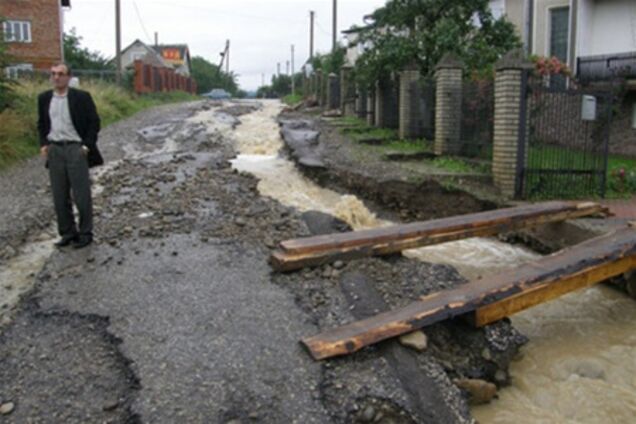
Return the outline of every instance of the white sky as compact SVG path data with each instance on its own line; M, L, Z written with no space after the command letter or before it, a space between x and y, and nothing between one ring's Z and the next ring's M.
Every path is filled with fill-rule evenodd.
M261 75L265 73L265 82L269 83L279 61L282 73L286 70L286 62L291 56L291 45L295 44L295 70L299 68L309 56L309 10L316 11L315 39L315 52L327 52L331 49L332 0L121 0L122 30L122 49L138 38L149 44L154 43L154 31L159 32L159 44L182 43L189 44L191 56L202 56L213 63L218 63L220 59L219 53L224 49L226 39L231 39L230 60L230 69L238 74L241 88L251 90L261 85ZM115 0L71 0L72 8L65 13L65 31L75 27L82 38L82 46L112 58L115 53L115 31L114 10ZM386 0L338 0L338 31L348 29L352 24L363 25L362 17L384 4Z

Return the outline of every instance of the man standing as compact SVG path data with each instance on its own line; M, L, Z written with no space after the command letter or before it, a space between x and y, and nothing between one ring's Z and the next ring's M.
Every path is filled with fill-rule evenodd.
M100 120L90 93L68 87L72 72L67 64L57 64L51 68L51 78L53 89L40 94L38 98L38 130L42 156L46 157L49 173L60 239L55 246L62 247L73 243L75 248L82 248L92 243L93 237L92 206L89 167L103 164L103 160L97 148L97 135L100 129ZM71 194L79 213L79 231L76 225L73 213Z

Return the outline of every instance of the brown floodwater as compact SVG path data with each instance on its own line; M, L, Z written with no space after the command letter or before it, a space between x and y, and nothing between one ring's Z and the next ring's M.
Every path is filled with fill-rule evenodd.
M568 295L515 315L512 319L515 326L531 340L522 350L523 357L511 365L512 386L500 391L498 400L472 410L475 418L482 423L636 423L636 302L608 287L599 286ZM292 162L278 154L283 145L275 119L283 107L278 101L267 101L259 111L241 117L242 124L233 132L210 118L216 112L208 111L193 120L210 123L210 131L220 131L233 138L239 155L233 162L234 169L251 173L259 179L258 190L263 194L302 211L317 210L339 217L356 229L370 228L393 224L377 218L356 196L344 195L318 186L303 176ZM439 245L406 251L405 255L424 261L451 264L466 278L484 277L495 272L512 272L520 264L539 258L537 254L523 247L504 243L492 238L473 238Z

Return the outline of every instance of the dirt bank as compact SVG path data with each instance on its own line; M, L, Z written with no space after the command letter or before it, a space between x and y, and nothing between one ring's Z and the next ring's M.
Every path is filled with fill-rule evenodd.
M370 151L340 132L339 128L317 118L297 113L285 113L280 116L281 132L291 157L306 176L323 186L339 191L347 191L397 213L402 220L421 220L493 209L504 204L504 200L500 199L480 178L452 174L444 175L429 175L399 161L390 161L375 153Z

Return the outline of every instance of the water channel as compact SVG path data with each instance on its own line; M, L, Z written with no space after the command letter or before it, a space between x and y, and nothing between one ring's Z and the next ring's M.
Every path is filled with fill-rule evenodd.
M531 339L523 349L523 358L511 365L512 386L500 391L498 399L487 405L473 408L473 414L480 423L628 423L636 421L636 331L633 324L636 320L636 302L608 287L600 286L572 294L521 313L512 318L513 324ZM233 133L214 126L214 130L221 131L234 138L239 155L232 163L235 168L255 175L259 180L259 193L301 210L320 210L343 219L355 229L369 228L393 224L379 219L365 207L363 202L351 195L342 195L318 186L300 174L292 162L279 154L282 144L276 117L282 108L279 102L264 102L263 109L241 118L241 124ZM404 252L408 256L430 262L446 263L455 266L464 277L470 278L513 269L520 264L539 257L534 253L521 247L486 238L475 238ZM194 119L205 122L205 115Z

